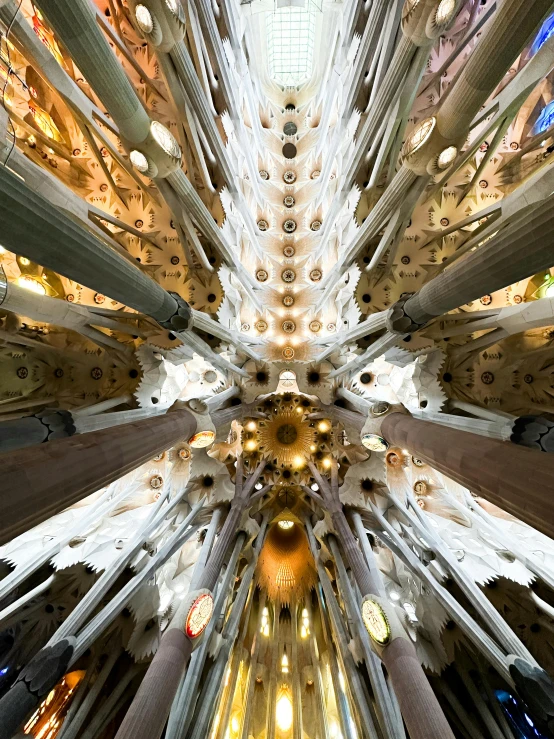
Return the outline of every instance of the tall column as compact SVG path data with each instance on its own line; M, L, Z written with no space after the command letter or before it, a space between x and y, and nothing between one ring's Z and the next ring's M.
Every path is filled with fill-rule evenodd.
M292 681L293 693L293 739L302 739L303 735L302 726L302 695L299 670L298 653L298 638L299 604L296 599L292 606L292 611L291 658Z
M549 454L543 454L515 445L420 420L401 413L392 413L384 418L381 428L382 435L391 444L410 451L413 455L422 459L434 468L552 538L554 534L554 512L552 506L552 492L554 488L554 458Z
M0 454L0 462L5 480L10 482L1 493L2 511L0 530L0 542L4 543L110 483L182 440L191 438L197 429L197 417L188 410L179 409L160 416L90 433Z
M185 668L194 649L194 643L185 633L184 622L188 612L184 605L190 607L193 603L183 601L184 606L179 610L164 634L157 652L116 735L116 739L159 739L162 733ZM242 516L246 509L250 495L266 463L260 463L253 474L243 481L242 457L238 458L236 472L236 491L227 517L204 570L197 584L196 594L213 591L219 577L227 551L239 527ZM163 680L158 678L163 673Z
M399 623L394 610L385 598L379 596L381 589L378 572L370 571L348 523L338 496L338 475L336 461L331 466L331 482L323 478L313 463L309 462L310 468L319 486L322 504L330 515L338 539L343 549L363 599L368 595L385 615L391 626L388 640L380 646L372 639L372 645L384 663L390 676L399 705L411 739L453 739L453 734L419 661L414 646Z
M139 269L77 223L72 217L52 206L50 202L30 187L6 167L0 167L0 241L4 247L41 265L49 268L77 282L104 294L162 323L170 320L177 311L178 305L176 299Z

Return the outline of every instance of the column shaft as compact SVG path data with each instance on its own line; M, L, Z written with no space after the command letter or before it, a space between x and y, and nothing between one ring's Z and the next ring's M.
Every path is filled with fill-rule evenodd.
M196 430L196 420L187 410L179 410L161 416L30 447L0 455L0 464L7 484L1 494L2 520L0 531L0 543L4 543L110 483L182 440L190 438Z
M0 241L4 247L39 264L152 317L159 321L167 320L176 312L177 302L162 287L76 222L71 216L56 208L47 200L5 167L0 167Z
M552 253L554 217L554 201L546 200L539 207L534 206L521 213L516 223L506 228L490 240L430 281L405 303L404 311L415 324L423 325L433 317L444 314L471 301L496 291L552 266Z
M409 450L413 455L421 458L434 468L476 493L552 538L554 534L554 512L552 508L552 493L554 489L554 458L547 454L540 455L534 451L520 446L419 420L404 414L392 413L383 421L382 432L389 443Z

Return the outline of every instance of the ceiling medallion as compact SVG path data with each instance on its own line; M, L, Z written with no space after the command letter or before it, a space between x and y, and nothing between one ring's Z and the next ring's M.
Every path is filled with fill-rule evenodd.
M487 372L483 372L481 376L481 380L485 385L489 385L493 383L495 378L493 373L489 371L485 371Z
M372 405L370 411L373 417L378 417L384 415L388 412L390 408L390 404L384 401L378 401Z
M294 183L296 180L296 174L295 172L291 170L286 170L283 175L283 179L285 183L290 184Z
M297 226L295 221L292 219L287 219L283 224L283 230L288 233L291 233L295 231Z
M294 297L291 295L285 295L282 301L283 305L287 307L291 307L294 303Z
M415 466L419 467L423 467L424 466L424 462L420 459L412 456L412 462Z
M327 331L331 332L335 332L336 328L336 326L334 323L331 323L327 324Z
M288 258L294 257L295 253L295 248L292 246L288 245L283 248L283 255Z
M263 219L260 219L257 223L258 229L261 231L267 231L269 227L269 225L267 221Z
M265 170L260 170L259 173L261 179L265 180L269 180L270 178L269 173Z
M196 638L202 633L210 622L213 611L213 596L209 593L203 593L194 601L188 613L185 626L186 635L190 638Z
M155 490L160 489L163 485L163 478L159 475L155 475L150 478L149 483L150 487Z
M310 226L311 230L315 232L320 230L322 224L321 221L317 220L314 220L311 224Z
M378 644L384 646L390 641L391 635L390 624L384 611L380 604L370 598L362 602L362 618L367 631L371 638Z
M314 320L310 322L309 327L310 331L317 333L321 330L322 326L321 322L316 320Z
M315 180L319 178L321 174L321 171L319 170L313 170L310 176L312 180Z
M293 333L296 329L296 325L293 321L289 320L287 320L282 323L282 330L286 333Z
M293 359L295 354L293 348L289 346L285 347L282 352L282 356L287 360L291 360Z
M296 404L288 403L283 407L277 407L270 414L268 418L258 421L257 428L257 435L258 449L264 457L274 460L277 468L298 467L299 460L304 460L311 455L310 449L317 441L317 432L315 427L305 420L304 413L298 413ZM305 411L310 412L312 406Z
M268 277L268 274L266 270L261 269L256 272L256 278L259 282L263 282L267 281Z
M266 321L262 319L261 319L256 322L255 327L258 331L262 333L266 331L268 329L268 325Z
M425 495L427 492L427 484L426 482L422 480L417 480L419 481L416 481L413 487L414 491L417 495Z
M291 269L286 269L282 272L281 276L282 280L287 283L293 283L296 277L296 273Z
M250 324L245 322L241 324L241 331L246 332L248 332L250 329Z
M322 272L321 270L316 268L316 269L311 270L309 274L310 280L314 282L318 282L321 281L322 277Z
M288 195L284 198L283 202L286 207L289 208L293 207L295 204L295 199L292 195Z

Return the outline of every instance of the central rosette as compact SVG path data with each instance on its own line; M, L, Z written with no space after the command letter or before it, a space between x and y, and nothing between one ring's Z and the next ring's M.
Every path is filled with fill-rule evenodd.
M243 445L245 457L249 468L254 466L263 457L267 462L264 478L277 483L291 484L306 483L311 476L306 460L311 459L319 466L330 457L332 437L331 425L327 420L314 419L310 416L321 410L308 397L289 393L267 397L256 406L256 414L245 421L243 435Z

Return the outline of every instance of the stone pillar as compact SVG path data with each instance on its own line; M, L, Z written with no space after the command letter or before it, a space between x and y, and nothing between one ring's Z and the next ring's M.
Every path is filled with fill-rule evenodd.
M186 636L184 625L179 617L181 608L170 624L161 641L159 650L147 671L142 683L116 735L116 739L159 739L166 723L173 701L194 646L193 642ZM236 472L236 493L231 504L231 508L194 592L213 592L221 571L227 551L240 526L240 522L255 484L264 468L265 462L260 464L252 475L244 482L243 477L242 457L238 458ZM164 681L158 681L160 666L165 672Z
M0 170L0 241L5 248L34 261L149 316L162 323L170 321L178 309L177 299L133 265L76 222L72 217L52 206L50 202L5 167ZM176 330L187 327L184 321L180 326L166 325Z
M368 595L374 603L377 611L382 610L391 627L387 641L381 646L372 639L372 645L386 667L411 739L454 739L454 736L417 657L414 646L400 624L393 606L383 597L378 594L382 592L379 573L370 570L348 523L338 496L338 475L336 462L331 466L331 482L321 475L313 463L307 462L318 484L322 503L330 516L333 526L357 584L363 600ZM436 427L443 431L445 427Z
M401 413L392 413L384 419L381 429L383 436L390 444L405 449L439 471L550 537L554 537L554 512L552 508L552 492L554 488L554 458L549 454L538 454L534 451L519 446L420 420Z
M183 408L164 415L43 444L39 444L16 451L0 454L0 462L5 480L10 482L1 495L2 515L0 533L0 543L4 543L110 483L182 440L187 440L196 432L197 424L196 416Z
M111 116L118 126L122 136L130 142L135 143L143 142L147 138L150 128L150 119L123 68L117 60L97 22L93 4L79 0L41 0L37 4L74 59L79 69L85 78L98 93Z
M424 285L416 294L397 304L404 315L402 323L396 323L394 313L392 325L394 329L404 332L415 330L437 316L442 315L456 308L535 274L552 266L552 235L554 224L554 204L551 199L527 209L510 225L506 227L490 240Z

